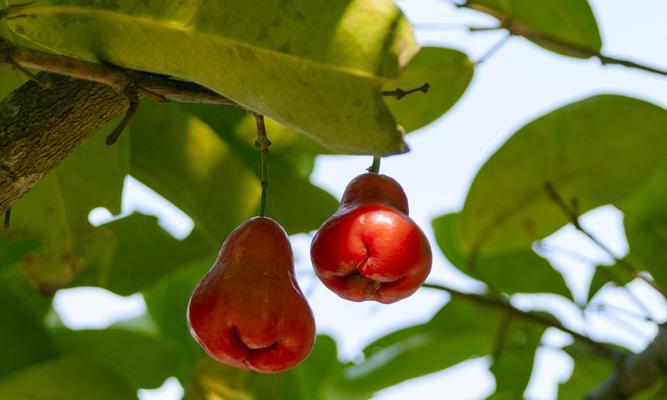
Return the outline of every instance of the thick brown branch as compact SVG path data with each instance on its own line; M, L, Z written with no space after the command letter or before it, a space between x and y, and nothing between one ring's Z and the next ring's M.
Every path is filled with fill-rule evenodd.
M640 353L628 355L617 364L616 371L601 384L587 395L586 400L609 400L628 399L640 391L648 388L667 375L667 327L662 326L653 341Z
M613 348L594 340L587 336L566 327L557 320L535 312L525 311L514 307L510 302L497 297L493 297L475 293L463 292L453 288L437 284L425 283L423 287L439 290L447 292L453 296L485 306L505 311L520 318L531 321L544 326L555 328L569 334L579 341L589 346L601 355L609 358L616 361L620 356L619 352Z
M544 44L567 53L586 58L597 58L602 64L617 65L640 70L664 76L667 76L667 71L662 69L638 63L634 61L609 56L598 50L589 48L564 41L536 31L520 22L498 11L483 5L473 4L467 2L458 6L480 11L494 17L500 21L498 28L507 30L512 35L524 37L532 41ZM493 27L484 29L474 28L470 31L492 30L497 29Z
M50 88L46 89L33 81L28 82L0 102L0 214L4 213L45 175L77 147L115 117L126 109L128 105L127 98L108 86L92 82L79 80L52 74L40 73L38 76L41 81L47 82Z
M47 53L17 46L5 40L0 37L0 61L12 65L17 65L23 68L30 68L103 84L112 88L119 92L123 92L130 83L137 88L140 95L187 103L219 104L243 108L239 104L204 87L190 82L181 81L158 75L128 70L109 65L88 62L65 56Z

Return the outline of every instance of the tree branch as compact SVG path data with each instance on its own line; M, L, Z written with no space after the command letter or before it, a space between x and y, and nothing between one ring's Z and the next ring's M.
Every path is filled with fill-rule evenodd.
M108 86L97 83L79 80L53 74L39 73L40 81L47 82L51 89L45 89L34 81L29 81L0 102L0 214L4 213L45 175L77 147L128 107L127 98Z
M27 72L32 80L16 90L0 103L0 214L4 213L45 175L85 140L126 109L130 103L127 94L128 87L135 91L138 97L148 96L162 101L167 100L188 103L216 104L244 108L231 100L199 85L158 75L122 69L114 66L93 63L16 46L0 37L0 62L6 63ZM46 71L34 76L26 68Z
M631 398L635 394L650 387L667 374L667 327L663 325L654 339L642 352L625 356L617 365L616 371L601 384L586 396L586 400L614 400Z
M512 305L510 302L497 297L492 297L480 294L460 291L456 289L438 284L424 283L423 287L447 292L453 296L485 306L503 310L525 320L531 321L544 326L555 328L569 334L579 341L587 345L599 354L615 361L621 356L621 353L615 349L604 344L596 341L585 335L564 326L560 321L535 312L521 310Z
M130 85L134 85L137 89L139 95L185 103L221 104L246 109L232 100L197 84L173 79L163 76L147 73L123 69L115 66L88 62L65 56L47 53L17 46L0 37L0 62L24 68L30 68L103 84L109 86L121 94Z
M486 14L490 15L499 20L500 25L495 28L472 29L472 31L503 29L507 30L512 35L517 36L521 36L532 41L541 42L564 52L586 58L596 58L604 65L617 65L640 70L664 76L667 76L667 71L662 69L638 63L634 61L630 60L612 57L605 54L598 50L589 48L564 41L536 31L520 22L498 11L482 5L466 2L457 6L482 12Z

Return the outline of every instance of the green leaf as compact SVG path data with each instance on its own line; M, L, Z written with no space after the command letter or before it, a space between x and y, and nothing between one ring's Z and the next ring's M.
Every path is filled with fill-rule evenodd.
M166 198L192 218L198 231L212 246L218 247L230 231L256 212L260 191L259 181L232 149L215 134L207 124L176 106L145 101L131 123L131 174Z
M232 133L252 129L256 133L253 120L251 128L244 128L247 124L243 118L227 113L220 107L187 107L198 115L193 115L177 105L161 105L148 102L138 113L132 125L132 174L167 198L190 216L203 236L217 247L231 230L243 221L256 213L260 194L260 154L252 144L256 139L243 140L245 133ZM296 153L287 150L283 147L282 151L270 152L269 169L270 183L267 202L267 214L283 225L290 234L314 230L330 215L334 212L338 204L335 198L323 190L312 185L291 163ZM275 144L281 141L269 132L269 136Z
M113 259L107 268L91 269L82 274L77 283L81 285L94 285L105 288L120 295L126 296L140 291L187 264L203 258L209 259L217 253L218 246L208 242L200 235L196 229L185 239L180 242L159 226L156 217L136 213L103 225L98 229L106 229L111 231L117 239Z
M558 394L559 398L568 399L583 399L593 389L607 378L614 371L614 364L607 359L598 357L576 343L563 349L573 358L574 364L574 368L571 376L569 380L559 385Z
M99 360L80 357L62 358L36 365L30 368L19 371L0 382L0 399L23 400L85 399L108 400L137 400L136 390L128 380L116 370Z
M465 54L459 51L440 47L424 47L411 61L399 80L391 82L385 86L385 90L393 90L397 88L404 90L414 89L426 83L430 86L427 93L416 93L408 95L400 99L389 97L385 99L400 125L408 132L416 130L430 124L444 114L456 103L466 90L473 76L474 66Z
M490 253L528 247L534 241L545 237L570 221L545 191L545 183L550 182L565 202L575 198L581 213L602 205L620 202L631 194L651 176L667 155L667 113L664 109L640 100L616 95L600 95L576 102L556 110L526 125L511 137L481 168L471 186L460 217L461 241L465 248L476 248Z
M432 222L437 242L446 258L456 267L463 272L476 278L488 283L498 290L509 294L520 293L554 293L570 298L572 294L566 285L561 274L554 270L549 261L536 253L531 249L521 249L498 253L488 254L480 254L475 260L474 270L469 264L469 257L460 244L458 229L459 213L450 213L436 218Z
M21 86L25 82L25 78L22 77L17 71L13 70L10 66L6 65L0 65L0 101L6 97L14 90ZM0 23L0 33L2 30L2 23Z
M386 82L397 78L400 70L416 52L417 46L409 24L391 0L373 1L279 0L230 0L222 2L172 0L137 2L102 2L90 0L50 0L20 8L8 22L16 33L65 54L86 60L100 61L133 69L174 76L202 84L256 111L267 115L285 125L311 135L336 150L353 153L387 154L405 150L394 119L382 99L381 90ZM9 4L19 4L24 0L11 0Z
M257 139L257 130L255 117L245 111L236 108L205 104L180 103L179 106L204 121L219 135L221 139L233 145L237 143L248 144L254 144ZM328 154L332 152L313 139L281 124L270 118L265 117L266 130L271 141L270 156L278 156L283 162L289 162L293 157L306 156L310 157L320 154Z
M276 374L260 374L227 366L206 358L202 359L192 381L188 384L185 396L185 400L225 399L230 400L252 400L275 399L306 400L323 400L330 399L327 391L331 382L331 377L339 370L341 365L338 361L335 341L327 336L318 336L312 352L304 362L296 367L284 372Z
M90 139L70 155L53 171L46 176L29 192L12 207L11 229L6 234L9 239L36 239L40 241L41 247L25 256L19 263L41 291L49 293L71 281L77 273L91 266L99 266L109 262L115 239L110 231L94 228L88 221L89 212L96 207L106 207L113 213L120 212L121 193L124 179L129 170L129 142L122 137L115 146L107 146L104 141L106 132L114 127L113 123Z
M199 347L191 336L185 317L189 300L192 293L198 282L211 267L216 259L214 255L209 260L199 261L186 266L177 270L171 274L143 292L147 307L150 314L162 333L178 342L194 354L203 354L196 351Z
M496 391L487 399L491 400L514 399L523 398L523 394L529 383L532 373L535 355L546 327L515 318L509 321L506 332L494 358L490 370L496 379Z
M667 246L667 212L664 206L667 202L667 169L664 165L648 182L621 206L624 213L624 221L625 231L631 253L634 259L660 283L667 283L667 255L664 250Z
M58 329L53 332L53 337L59 352L64 355L72 355L91 356L103 360L123 373L133 383L136 388L153 388L161 386L165 379L177 373L181 359L180 347L169 339L160 335L150 335L142 332L113 328L101 330L78 330Z
M540 2L532 0L469 0L466 4L471 8L484 12L495 17L500 21L510 21L515 30L542 47L564 55L587 58L601 49L602 43L596 20L587 0L555 0ZM569 46L558 45L563 43Z
M21 239L13 241L6 240L8 239L0 235L0 269L11 266L22 258L26 254L39 248L40 244L36 239Z
M51 358L56 354L50 337L44 326L42 319L43 315L31 303L18 288L14 287L13 282L9 282L3 279L0 283L0 314L3 318L2 327L0 331L0 340L2 357L0 357L0 380L8 374L14 371Z
M361 398L368 398L377 391L392 386L409 379L436 372L450 367L471 358L487 355L493 350L496 333L498 329L501 315L481 306L453 299L428 323L402 329L391 333L368 345L364 351L365 360L357 365L352 365L344 369L340 380L333 388L342 395L355 395Z
M310 183L308 179L310 171L306 174L301 173L299 164L314 159L314 155L323 150L319 146L272 121L267 120L267 132L272 142L269 154L269 175L270 183L267 202L267 214L276 220L291 234L314 230L336 210L338 202L332 195ZM257 132L254 118L247 115L234 123L229 123L229 118L225 119L218 116L221 112L220 107L189 105L185 107L205 122L220 136L246 166L259 179L261 174L258 150L250 144L256 141Z

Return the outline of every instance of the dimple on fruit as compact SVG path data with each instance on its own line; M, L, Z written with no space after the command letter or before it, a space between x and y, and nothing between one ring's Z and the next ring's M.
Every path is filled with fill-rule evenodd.
M312 312L300 290L294 276L293 255L287 235L279 224L267 217L254 217L237 227L224 242L214 265L194 291L188 306L188 323L193 336L210 356L223 363L264 373L280 372L299 364L311 352L315 338L315 324Z
M432 256L428 241L423 232L408 215L408 200L402 188L393 178L373 172L360 175L351 181L345 191L338 209L320 228L311 244L311 259L318 276L327 287L343 298L354 301L374 300L383 303L392 303L410 296L420 287L430 272Z

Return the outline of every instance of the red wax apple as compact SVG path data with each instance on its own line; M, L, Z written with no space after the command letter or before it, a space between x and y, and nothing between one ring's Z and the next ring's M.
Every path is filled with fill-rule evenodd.
M311 245L311 259L318 276L327 287L343 298L354 301L374 300L383 303L391 303L408 297L418 289L430 272L432 256L428 241L418 226L409 218L407 197L401 187L393 178L375 173L365 173L352 180L346 189L337 212L320 227Z
M224 242L214 266L200 282L192 295L188 308L188 321L192 335L212 357L223 363L264 373L278 372L296 366L311 352L315 338L315 325L312 312L300 290L294 277L293 256L287 235L279 224L267 217L255 217L238 226Z

